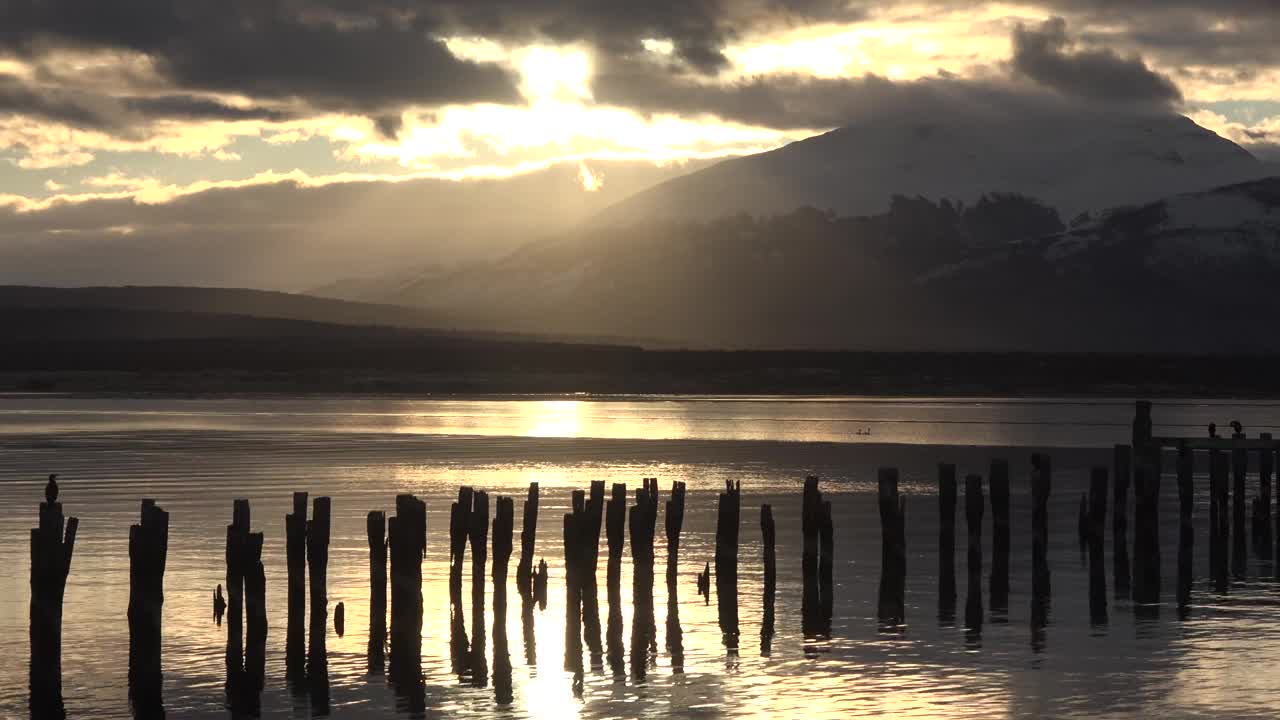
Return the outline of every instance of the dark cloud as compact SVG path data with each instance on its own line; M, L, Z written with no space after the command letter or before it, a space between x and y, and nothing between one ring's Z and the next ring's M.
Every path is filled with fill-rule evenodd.
M120 97L94 93L85 90L43 85L32 85L12 75L0 74L0 115L19 114L37 117L80 128L106 131L121 137L143 137L150 122L161 119L234 121L245 120L286 121L294 116L288 111L258 106L232 106L207 98L189 95L175 95Z
M299 98L319 107L370 112L404 105L480 101L512 102L520 98L512 75L496 66L456 58L439 38L429 33L435 22L419 23L411 3L362 3L315 0L189 0L123 0L119 2L84 2L80 0L8 0L0 3L0 49L32 58L59 47L128 49L149 55L172 84L184 89L235 92L258 98L280 99Z
M1013 31L1013 52L1011 63L1013 70L1044 86L1071 96L1117 103L1170 104L1182 100L1181 93L1171 80L1149 69L1141 59L1136 57L1123 57L1108 49L1077 48L1067 33L1066 20L1056 16L1033 29L1020 24Z
M875 74L857 78L820 78L798 75L770 75L727 84L711 83L676 66L641 60L617 60L604 63L593 81L593 95L598 102L633 108L645 112L668 112L686 115L709 114L728 120L776 128L821 129L847 125L869 115L941 113L987 105L1018 113L1045 107L1108 111L1124 109L1165 111L1182 96L1172 81L1148 69L1139 58L1126 58L1105 49L1076 49L1067 35L1064 22L1056 18L1034 29L1018 26L1013 33L1014 54L1009 64L1010 76L966 80L945 72L912 82L892 82Z

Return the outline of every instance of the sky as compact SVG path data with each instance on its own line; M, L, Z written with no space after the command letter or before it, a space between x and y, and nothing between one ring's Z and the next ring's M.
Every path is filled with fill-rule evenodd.
M690 161L759 152L839 126L884 99L886 91L926 89L948 98L984 97L993 87L1005 95L1058 96L1086 105L1182 113L1267 159L1280 157L1280 15L1275 0L1045 0L1030 3L872 2L857 0L276 0L8 0L0 3L0 244L30 243L75 233L137 234L162 205L188 208L164 216L170 234L240 210L259 218L258 230L272 223L256 191L314 196L316 187L339 186L368 196L407 182L429 195L449 181L504 178L564 165L576 171L554 175L558 192L591 194L610 187L608 168L627 161L676 172Z

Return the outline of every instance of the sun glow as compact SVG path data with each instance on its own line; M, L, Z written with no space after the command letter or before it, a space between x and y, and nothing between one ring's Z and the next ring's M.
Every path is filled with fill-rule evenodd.
M598 171L594 172L587 166L586 162L580 160L578 164L578 178L584 191L589 192L594 192L603 188L604 182L604 174Z

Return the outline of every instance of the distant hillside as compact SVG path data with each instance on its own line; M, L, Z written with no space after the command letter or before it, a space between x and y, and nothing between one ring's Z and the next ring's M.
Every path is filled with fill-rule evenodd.
M856 123L761 154L732 159L646 189L601 212L594 220L599 227L665 220L710 220L742 212L768 216L810 206L848 216L882 213L895 193L972 203L988 192L1015 192L1040 199L1068 215L1122 205L1150 202L1166 196L1264 177L1269 169L1241 147L1177 114L1097 112L1079 108L1028 107L1006 112L980 107L960 107L944 115L906 115L898 111L870 112Z
M408 289L397 301L422 305L460 325L524 331L663 338L675 345L699 347L856 349L860 350L1104 352L1280 352L1280 337L1257 326L1280 309L1280 177L1103 213L1066 218L1045 204L1017 195L988 195L971 205L898 195L884 214L850 218L808 208L763 220L742 215L705 223L651 222L600 234L589 230L551 242L535 243L503 260Z

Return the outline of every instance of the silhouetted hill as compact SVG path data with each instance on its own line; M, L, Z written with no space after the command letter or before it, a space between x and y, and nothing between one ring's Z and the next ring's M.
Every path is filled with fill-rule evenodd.
M971 204L896 196L885 214L845 218L809 208L765 219L741 214L708 222L651 222L599 233L590 228L562 239L530 245L502 260L411 288L396 300L421 304L463 326L522 331L661 338L684 347L857 349L861 350L1107 352L1274 352L1280 349L1280 336L1260 330L1257 319L1280 309L1280 177L1067 219L1045 204L1017 195L988 195Z

